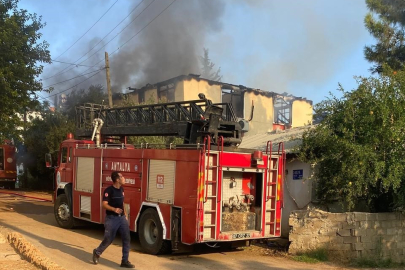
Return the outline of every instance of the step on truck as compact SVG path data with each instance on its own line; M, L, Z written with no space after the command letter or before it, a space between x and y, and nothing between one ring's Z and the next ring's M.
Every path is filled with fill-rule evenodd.
M246 243L252 240L279 237L281 232L282 186L284 177L285 157L283 142L275 145L269 142L266 149L260 150L239 149L237 145L241 142L242 136L241 128L233 112L230 104L212 104L208 99L201 100L136 106L123 108L108 108L92 104L87 104L77 108L77 140L70 134L61 144L55 172L54 214L58 224L64 228L72 228L75 224L75 220L79 219L102 224L106 214L101 205L101 200L105 189L113 183L110 177L112 171L120 171L126 179L124 205L128 214L130 230L138 233L141 246L144 252L152 254L160 254L178 250L180 244L190 245L201 243L212 245L219 243ZM184 144L154 145L149 144L133 145L126 143L126 137L134 135L170 135L181 136L184 140Z

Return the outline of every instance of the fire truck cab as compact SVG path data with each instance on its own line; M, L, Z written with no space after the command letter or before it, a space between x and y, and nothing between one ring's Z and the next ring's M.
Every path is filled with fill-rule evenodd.
M149 145L132 145L124 143L103 143L102 137L97 137L97 141L76 139L71 135L61 144L56 171L56 187L54 199L54 211L56 220L61 227L73 228L76 218L96 223L104 223L105 213L100 204L105 189L112 184L111 172L118 171L127 179L124 187L125 197L124 205L128 214L130 230L138 233L141 245L144 251L151 254L160 254L177 250L180 243L188 245L199 243L209 243L247 241L281 236L280 222L282 207L282 183L284 176L285 153L282 142L274 147L270 142L264 151L241 149L230 146L235 140L235 133L228 139L214 131L214 135L204 134L199 142L179 145L170 145L166 147ZM93 137L96 132L97 126L101 118L95 118ZM215 118L211 115L210 119L206 118L207 123ZM108 115L104 119L108 122Z

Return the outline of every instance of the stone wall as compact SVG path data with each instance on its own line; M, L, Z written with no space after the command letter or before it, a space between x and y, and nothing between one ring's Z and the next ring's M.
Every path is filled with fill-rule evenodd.
M358 212L338 213L331 213L313 209L311 210L300 210L292 211L289 220L290 230L289 239L291 243L289 249L290 253L295 254L324 247L330 254L334 258L345 261L363 257L371 259L375 258L386 259L390 259L395 262L404 262L403 254L405 254L405 236L403 236L405 221L405 215L400 213L362 213Z

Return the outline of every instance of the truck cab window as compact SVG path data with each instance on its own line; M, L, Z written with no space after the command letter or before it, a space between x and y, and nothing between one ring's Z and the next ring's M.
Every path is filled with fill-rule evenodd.
M67 155L68 151L66 150L69 150L65 147L63 147L61 153L61 163L67 163Z
M72 159L72 151L73 153L72 148L71 146L69 149L69 157L68 162L71 163Z

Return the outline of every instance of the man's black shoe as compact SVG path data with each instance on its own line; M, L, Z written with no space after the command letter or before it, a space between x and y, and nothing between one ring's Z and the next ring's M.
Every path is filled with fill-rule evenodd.
M135 265L131 264L129 261L123 262L125 261L122 261L120 267L129 268L135 268Z
M94 264L98 264L99 262L99 258L100 256L96 253L96 249L94 249L93 252L93 258L92 256L93 262Z

